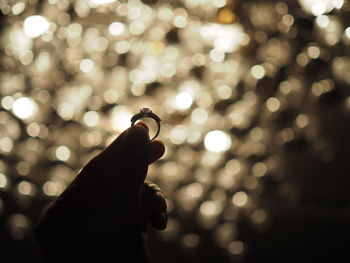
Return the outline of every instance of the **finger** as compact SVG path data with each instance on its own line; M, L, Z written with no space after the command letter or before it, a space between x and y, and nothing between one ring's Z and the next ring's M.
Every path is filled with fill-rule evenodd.
M141 201L145 210L145 213L148 214L149 220L151 224L155 229L162 230L166 227L167 221L167 208L165 199L164 195L158 186L150 182L145 182L142 190Z
M142 121L138 121L136 124L136 125L140 125L144 127L147 131L147 133L149 133L149 129L146 123Z
M150 164L162 157L165 152L165 145L159 140L153 140L155 141L151 141L149 155L149 164ZM137 125L142 125L147 131L149 135L149 129L146 123L142 121L140 121L135 124Z
M159 140L155 140L150 143L149 158L149 164L150 164L154 162L160 158L162 157L165 152L165 145Z
M149 141L149 128L144 122L140 121L138 123L133 126L132 126L123 132L106 148L96 157L103 156L103 158L97 158L100 159L104 159L106 164L108 160L114 163L116 162L118 156L123 154L123 145L127 139L127 137L138 137L137 132L133 132L133 130L138 129L141 136L141 140L145 141L143 142ZM147 139L146 137L148 137L148 141Z
M123 187L118 187L118 192L120 193L124 191L129 196L137 196L142 186L147 173L148 165L148 160L150 145L150 141L148 133L148 128L141 124L136 124L125 131L121 134L102 152L89 163L89 170L93 169L100 177L107 177L111 186L112 187L117 185L119 186L123 185Z
M122 149L122 154L118 163L118 171L124 177L122 178L126 188L135 189L138 193L142 186L147 173L148 165L148 158L149 154L150 142L147 129L142 125L134 125L128 129L122 141L123 146Z

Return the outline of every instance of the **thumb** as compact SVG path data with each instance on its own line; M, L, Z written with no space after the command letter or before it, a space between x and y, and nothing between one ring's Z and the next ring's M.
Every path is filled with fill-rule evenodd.
M118 186L118 192L123 193L128 195L139 194L147 173L149 161L150 141L147 129L142 125L134 125L125 131L102 152L98 157L100 165L108 169L111 182L114 186Z
M144 126L140 125L136 125L131 127L127 130L124 138L123 139L123 157L120 159L124 162L120 164L123 171L123 178L125 181L126 187L130 187L130 191L134 188L138 193L143 185L144 181L147 174L150 145L150 139L147 131Z

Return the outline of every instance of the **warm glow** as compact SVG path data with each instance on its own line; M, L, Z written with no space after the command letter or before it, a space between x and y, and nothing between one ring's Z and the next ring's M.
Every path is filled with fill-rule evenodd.
M93 3L97 5L101 5L115 2L117 0L91 0Z
M230 9L224 8L219 12L218 17L219 22L225 24L229 24L234 22L236 18L236 16Z
M2 188L6 187L7 183L7 179L5 175L2 173L0 173L0 188Z
M280 103L278 99L274 97L272 97L268 99L266 103L266 107L267 107L269 111L274 112L278 110L280 106Z
M117 131L121 132L130 127L131 123L130 120L132 116L131 114L123 109L118 109L113 113L112 122L113 126Z
M58 196L62 192L64 188L63 188L62 184L61 184L57 182L51 181L47 181L43 186L43 192L48 196Z
M178 125L173 128L170 134L170 139L172 143L177 144L182 144L185 140L187 136L187 129L186 127L182 125Z
M193 100L192 95L186 92L181 92L176 96L175 103L177 108L181 110L184 110L190 108L192 104Z
M241 254L244 248L244 244L240 241L234 241L230 243L228 248L229 252L235 255L237 255Z
M245 254L251 253L249 240L240 234L241 221L267 234L275 220L267 202L260 200L272 181L276 196L296 204L303 197L297 176L307 183L315 165L331 167L338 174L344 160L341 150L346 141L346 122L350 117L350 97L347 88L350 84L350 42L349 1L339 0L255 1L203 0L161 1L151 0L43 0L0 1L1 22L0 99L0 212L5 215L4 228L10 239L30 238L38 213L54 198L61 194L84 166L132 125L131 118L146 106L161 119L158 139L164 143L166 150L161 159L149 165L146 179L159 185L165 193L170 214L168 227L154 236L161 241L173 242L193 256L193 262L198 261L196 248L207 247L207 239L200 234L205 230L212 238L210 245L218 246L223 254L219 261L246 261ZM311 155L313 161L306 169L296 166L288 173L289 164L298 163L301 152L306 162ZM147 116L139 119L148 125L150 139L157 133L157 123ZM334 186L335 177L319 174L330 182L321 185L328 194L327 187ZM158 143L153 140L150 144L150 152ZM309 188L310 201L315 189ZM326 169L316 169L317 173L326 173ZM132 150L137 153L137 145Z
M308 116L304 114L299 114L301 115L298 115L296 119L296 123L298 127L303 128L307 126L309 122L309 120Z
M61 145L63 146L59 146L56 150L56 155L57 159L63 161L67 161L70 157L70 151L68 147Z
M299 0L299 2L303 9L308 12L314 15L315 16L319 16L325 13L331 12L334 7L335 7L334 4L340 1L328 0ZM339 2L337 6L342 5Z
M85 73L88 73L92 71L94 67L94 62L90 59L83 59L80 63L80 70Z
M206 201L201 204L200 208L200 212L205 216L214 216L219 214L222 210L222 206L220 202L213 201L209 200L211 201Z
M188 184L186 191L187 189L187 194L192 198L198 198L202 195L203 191L203 188L201 184L197 183L193 183L189 185Z
M33 116L36 112L36 107L37 109L35 102L30 98L25 97L21 97L14 102L13 107L13 111L16 116L21 119L27 119Z
M13 148L13 140L9 137L4 137L0 138L0 150L6 153L11 152Z
M122 23L118 22L114 22L112 23L111 23L108 29L109 33L113 36L118 36L123 34L125 30L125 25Z
M219 51L224 52L233 52L237 50L244 40L244 35L243 30L241 26L237 24L224 25L216 24L208 24L201 27L199 32L202 38L212 42L213 46Z
M83 118L84 122L87 126L92 127L96 126L99 122L99 120L100 118L98 113L94 111L87 111L89 112L85 113Z
M25 19L24 24L23 23L24 27L25 34L29 37L34 38L39 36L46 32L49 28L50 24L49 23L46 19L45 17L37 15L33 15L35 16L31 16Z
M208 114L206 110L202 108L197 108L193 110L191 114L191 118L194 123L199 125L203 125L207 121L208 117Z
M31 183L26 181L22 181L18 184L17 188L19 193L23 195L34 195L36 191L34 184Z
M241 191L234 194L234 196L232 198L232 203L237 206L240 207L244 206L244 204L245 206L248 200L248 197L246 193Z
M263 67L260 65L256 65L252 67L250 71L253 77L257 79L262 79L265 75L265 71L264 67Z
M207 133L204 140L204 144L206 149L211 152L222 152L228 150L231 146L231 138L225 133L219 130L215 130Z

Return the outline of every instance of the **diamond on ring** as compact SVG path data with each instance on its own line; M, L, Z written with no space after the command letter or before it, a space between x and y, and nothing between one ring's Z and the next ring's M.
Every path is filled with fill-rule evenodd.
M159 135L160 131L160 123L161 119L154 113L148 108L142 108L139 113L135 114L131 119L131 126L133 126L137 120L141 119L146 117L154 119L156 121L158 129L155 135L151 140L153 140Z

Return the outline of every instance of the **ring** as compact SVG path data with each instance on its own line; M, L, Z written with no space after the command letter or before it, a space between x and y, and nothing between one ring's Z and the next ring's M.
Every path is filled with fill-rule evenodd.
M155 135L151 140L151 141L153 140L159 135L160 131L160 123L161 119L154 113L148 108L142 108L139 113L135 114L131 119L131 126L134 126L135 122L140 119L146 117L154 119L156 121L158 129Z

